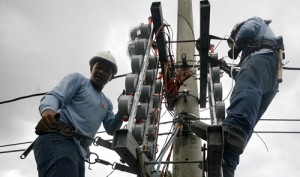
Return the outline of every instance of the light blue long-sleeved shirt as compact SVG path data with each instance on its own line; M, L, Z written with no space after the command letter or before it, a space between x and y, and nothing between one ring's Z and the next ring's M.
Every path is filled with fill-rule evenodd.
M259 54L272 52L272 50L268 49L262 49L253 53L250 55L246 57L251 49L246 46L247 45L259 40L267 40L276 43L276 36L271 29L265 22L264 20L258 17L253 17L245 21L245 22L241 27L236 37L236 47L242 49L242 59L247 58L254 55Z
M45 94L40 103L39 110L41 114L45 110L50 109L56 112L60 113L60 120L65 123L75 126L77 130L91 138L94 138L103 121L104 128L108 134L113 135L114 131L120 128L122 124L122 120L116 117L113 112L113 106L111 102L103 93L96 90L93 86L90 80L86 78L82 75L78 73L73 73L68 75L61 80L56 87L49 92ZM83 155L85 157L86 153L83 149L79 144L79 142L75 140Z

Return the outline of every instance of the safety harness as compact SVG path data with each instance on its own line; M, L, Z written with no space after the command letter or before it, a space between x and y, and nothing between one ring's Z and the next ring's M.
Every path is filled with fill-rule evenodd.
M249 44L247 44L247 49L249 49L249 53L251 53L257 51L261 49L269 49L273 51L274 53L278 54L278 53L280 49L284 50L284 48L282 36L280 36L276 38L276 42L269 40L263 40L265 39L255 41Z
M278 60L278 83L281 83L282 81L282 73L283 65L282 60L285 59L285 55L284 50L285 50L282 36L278 36L276 39L276 42L269 40L258 40L249 44L249 42L246 47L247 48L247 52L242 54L241 60L239 65L241 64L244 59L245 58L250 54L256 51L258 51L262 49L269 49L273 51L277 56Z
M38 131L36 129L36 134L39 135L50 133L55 133L60 134L66 137L73 137L79 141L81 146L85 149L86 149L89 147L90 141L94 141L95 140L91 138L86 135L83 134L77 130L76 129L73 125L65 124L61 122L59 122L59 123L51 128L46 130Z
M282 83L282 71L283 65L282 60L285 59L284 46L283 41L283 37L279 35L276 39L276 41L261 39L247 44L243 51L240 62L238 65L239 66L248 55L256 51L258 51L262 49L269 49L271 50L277 55L278 59L278 83ZM245 21L242 22L237 24L236 24L231 32L230 36L227 40L228 46L233 49L236 36L241 27L244 25ZM234 74L232 69L229 67L225 65L220 62L220 66L225 72L229 74L229 76L235 78L236 74L237 75L238 71ZM271 20L264 20L264 21L268 26L271 22Z
M86 135L85 135L80 132L72 125L65 124L61 122L58 123L58 124L49 129L45 130L40 130L36 129L35 133L38 135L41 135L51 133L55 133L60 134L68 138L75 138L79 141L81 146L86 150L88 157L90 154L89 147L90 143L88 142L93 141L95 140L91 138ZM25 159L29 153L30 153L33 148L35 141L35 139L30 145L23 153L20 157L21 159Z

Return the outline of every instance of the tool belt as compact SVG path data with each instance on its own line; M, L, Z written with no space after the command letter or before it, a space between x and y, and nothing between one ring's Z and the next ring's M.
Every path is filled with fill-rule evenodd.
M88 143L92 141L95 140L91 138L86 135L85 135L80 132L72 125L65 124L61 122L58 123L58 124L49 129L45 130L36 130L35 132L37 135L41 135L51 133L55 133L60 134L66 137L72 138L73 137L77 139L80 143L80 144L86 151L88 148L90 143Z
M257 51L264 48L270 49L276 52L278 49L277 43L273 42L274 41L264 40L260 40L255 42L251 44L246 45L248 46L246 47L249 48L253 51Z
M36 129L35 133L38 135L41 135L49 133L57 133L70 138L74 137L78 140L79 140L81 146L86 150L87 156L89 156L90 155L89 146L91 140L93 141L95 140L83 134L76 130L76 129L74 126L65 124L61 122L58 123L58 124L49 129L45 130ZM20 157L21 159L25 159L29 153L30 153L33 148L34 144L36 140L34 140L31 144L23 153Z
M271 50L278 55L279 51L280 50L284 50L284 46L282 36L280 36L276 38L276 42L269 40L261 40L255 41L249 44L247 44L247 48L246 46L248 52L247 53L249 54L253 52L257 51L261 49L269 49ZM284 60L284 55L283 58Z

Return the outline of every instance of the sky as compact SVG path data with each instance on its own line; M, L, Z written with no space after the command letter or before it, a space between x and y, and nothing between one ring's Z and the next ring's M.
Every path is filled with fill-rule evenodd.
M117 0L110 1L88 0L50 0L0 0L0 102L23 96L50 91L67 73L78 72L90 77L88 61L98 50L109 50L116 58L119 68L118 74L125 74L131 72L130 60L127 54L127 44L129 40L129 29L142 23L147 23L147 18L151 15L150 8L153 1L147 0L133 0L129 1ZM221 1L211 0L210 34L222 37L228 35L235 24L253 16L257 16L272 20L270 26L277 36L283 36L286 50L286 58L283 62L286 67L300 67L298 48L300 44L300 16L298 9L300 2L296 0L285 2L277 0L233 0ZM295 177L300 177L299 163L300 155L297 150L300 149L299 134L273 134L261 133L257 135L254 134L241 158L240 163L236 172L236 176L250 177L254 176L273 177L280 177L284 176ZM40 118L38 110L40 97L35 97L0 105L0 146L10 144L32 141L36 138L34 128ZM299 119L300 110L297 105L300 92L299 71L283 70L283 82L280 86L279 91L267 111L263 116L264 119ZM24 160L19 159L21 152L0 154L0 177L26 177L37 176L36 164L32 153ZM299 131L300 122L295 121L283 122L260 121L256 127L255 131ZM177 16L177 0L161 0L164 20L170 25L174 33L174 40L176 40ZM118 176L130 177L135 175L118 171L112 172L112 167L99 164L91 165L91 170L86 169L86 177L96 176L104 177L110 174L111 177ZM110 81L103 91L113 101L115 113L117 110L117 98L125 87L124 77ZM98 153L100 158L112 162L119 162L119 156L114 152L104 148L93 146L92 151ZM195 38L199 37L199 1L192 0L193 6ZM233 83L225 74L221 79L223 86L223 95L229 95ZM226 43L222 41L216 50L219 57L225 57L226 62L233 62L226 57L228 48ZM0 147L0 151L28 148L29 144L16 146ZM112 139L112 137L103 133L98 135L105 139ZM163 115L162 121L172 120L169 115ZM200 116L206 116L205 110ZM168 126L163 131L168 133ZM211 43L218 44L218 40ZM172 51L176 51L175 44ZM166 137L160 137L163 141Z

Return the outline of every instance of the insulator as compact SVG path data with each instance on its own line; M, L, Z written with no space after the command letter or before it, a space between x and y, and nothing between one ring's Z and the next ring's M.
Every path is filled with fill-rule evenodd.
M220 68L218 67L212 67L212 79L213 83L219 83L220 81Z
M139 75L137 74L127 74L125 80L125 86L126 94L129 95L133 95L135 92L137 84L138 78Z
M146 103L141 103L141 104L137 106L136 118L137 122L139 120L146 120L148 115L148 104Z
M131 107L133 100L133 96L129 95L122 95L119 97L118 104L118 111L121 117L122 115L122 117L125 116L129 117L131 109Z
M221 102L216 103L215 109L216 113L216 117L218 122L223 122L225 118L225 111L226 113L225 108L225 104L223 101Z
M156 139L156 135L157 127L156 125L150 124L148 129L147 140L150 141L154 141Z
M132 132L132 134L134 138L135 138L139 145L140 145L142 144L145 130L145 128L144 124L137 124L133 127Z
M156 81L155 86L155 92L156 94L160 94L162 89L162 81L160 80L156 80L155 83Z
M157 60L158 60L156 56L151 55L150 57L149 55L149 62L148 69L156 69L157 67Z
M141 92L140 99L139 101L143 103L144 102L148 102L150 101L151 93L151 86L149 85L143 85L142 88Z
M160 94L153 94L152 98L153 102L153 108L158 108L159 107L160 99Z
M157 122L157 117L158 113L157 115L157 109L152 109L152 111L150 115L151 115L150 118L150 124L154 124L154 126Z
M127 55L131 58L132 55L135 55L135 41L129 41L127 45L128 45L127 51Z
M218 53L210 53L210 57L216 60L218 60Z
M155 78L155 71L153 68L152 70L148 70L146 71L145 84L150 85L152 85Z
M149 39L151 30L151 26L148 24L143 24L143 23L138 26L134 27L131 28L129 34L130 32L130 40L135 40L136 38L145 39Z
M129 56L136 55L144 55L146 51L148 43L148 40L146 39L136 39L133 41L129 41L128 46L128 54Z
M135 55L144 55L146 51L148 43L148 40L146 39L136 39L135 50Z
M143 55L132 55L131 58L131 65L132 73L140 73L141 69L142 69L143 59Z
M210 53L210 58L211 58L216 61L218 60L218 53ZM217 67L217 65L218 67L217 62L213 62L211 63L212 67Z
M222 83L214 83L213 86L214 84L214 88L213 92L215 100L216 101L222 101Z

